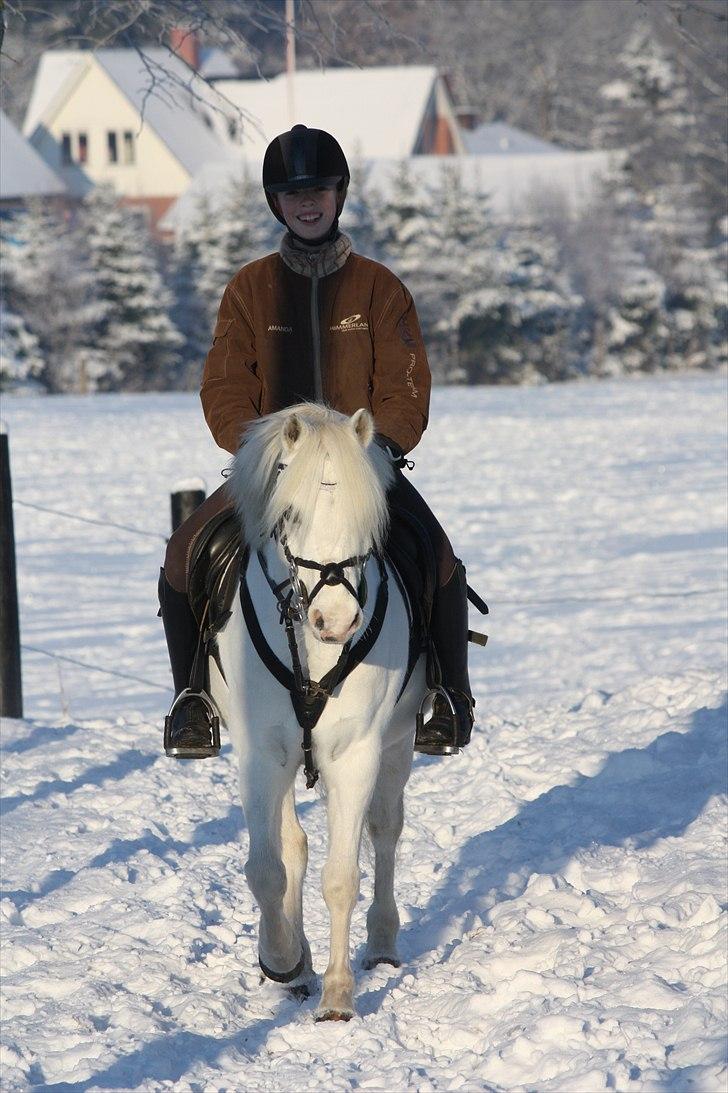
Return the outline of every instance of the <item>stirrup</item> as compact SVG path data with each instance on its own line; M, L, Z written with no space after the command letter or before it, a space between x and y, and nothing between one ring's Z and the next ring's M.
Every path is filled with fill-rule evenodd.
M448 692L443 686L435 685L425 694L416 717L416 729L414 745L414 750L423 754L438 755L448 755L460 753L460 747L457 741L457 713L453 702ZM431 744L422 743L418 744L417 737L425 730L424 711L427 704L435 695L441 695L447 702L452 716L453 738L451 742L447 742Z
M164 749L167 756L175 758L201 758L217 756L221 749L219 718L216 708L210 696L203 690L196 690L186 687L174 700L165 719L164 726ZM210 721L212 744L184 750L184 746L173 745L171 739L172 718L175 711L182 701L189 697L194 697L200 699L206 708Z

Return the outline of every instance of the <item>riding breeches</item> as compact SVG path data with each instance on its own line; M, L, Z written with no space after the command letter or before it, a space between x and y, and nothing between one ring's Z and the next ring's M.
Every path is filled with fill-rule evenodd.
M211 519L226 509L232 511L233 505L226 488L224 483L202 503L194 512L172 535L167 546L164 569L167 580L172 587L181 592L187 591L190 561L196 540ZM432 544L437 562L438 584L442 588L450 581L457 563L452 547L446 534L427 504L411 483L401 472L397 470L394 484L388 493L391 506L414 516L425 528Z

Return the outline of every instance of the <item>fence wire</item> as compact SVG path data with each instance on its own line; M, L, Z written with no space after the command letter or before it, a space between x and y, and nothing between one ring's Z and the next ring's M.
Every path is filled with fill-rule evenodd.
M36 646L21 643L21 650L41 654L52 659L67 662L86 669L144 684L150 687L168 692L172 689L170 685L164 685L132 674L106 668L88 663L69 656L55 653Z
M168 537L159 532L155 532L113 522L107 519L96 519L82 516L61 510L53 509L37 504L14 498L13 504L72 520L106 528L110 527L131 533L160 540L166 544L168 541Z

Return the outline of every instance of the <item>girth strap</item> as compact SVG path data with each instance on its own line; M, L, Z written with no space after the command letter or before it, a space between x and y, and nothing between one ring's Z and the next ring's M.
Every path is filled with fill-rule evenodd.
M388 577L382 556L376 555L379 571L380 581L373 613L368 625L355 644L346 643L335 665L318 682L303 678L293 622L287 612L282 613L292 660L293 670L284 665L270 647L263 634L248 587L246 578L247 558L243 558L240 577L240 594L243 616L252 642L262 662L282 686L289 692L296 717L303 731L304 769L307 787L312 789L318 778L318 772L313 764L312 732L333 692L368 655L382 630L388 602Z

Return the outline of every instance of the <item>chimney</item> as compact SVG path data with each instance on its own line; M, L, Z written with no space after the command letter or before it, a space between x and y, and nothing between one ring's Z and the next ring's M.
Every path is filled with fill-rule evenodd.
M476 129L480 123L480 115L469 106L463 106L456 109L456 117L460 128L469 131Z
M170 30L170 49L195 71L199 69L199 41L196 34L192 29L176 27Z

